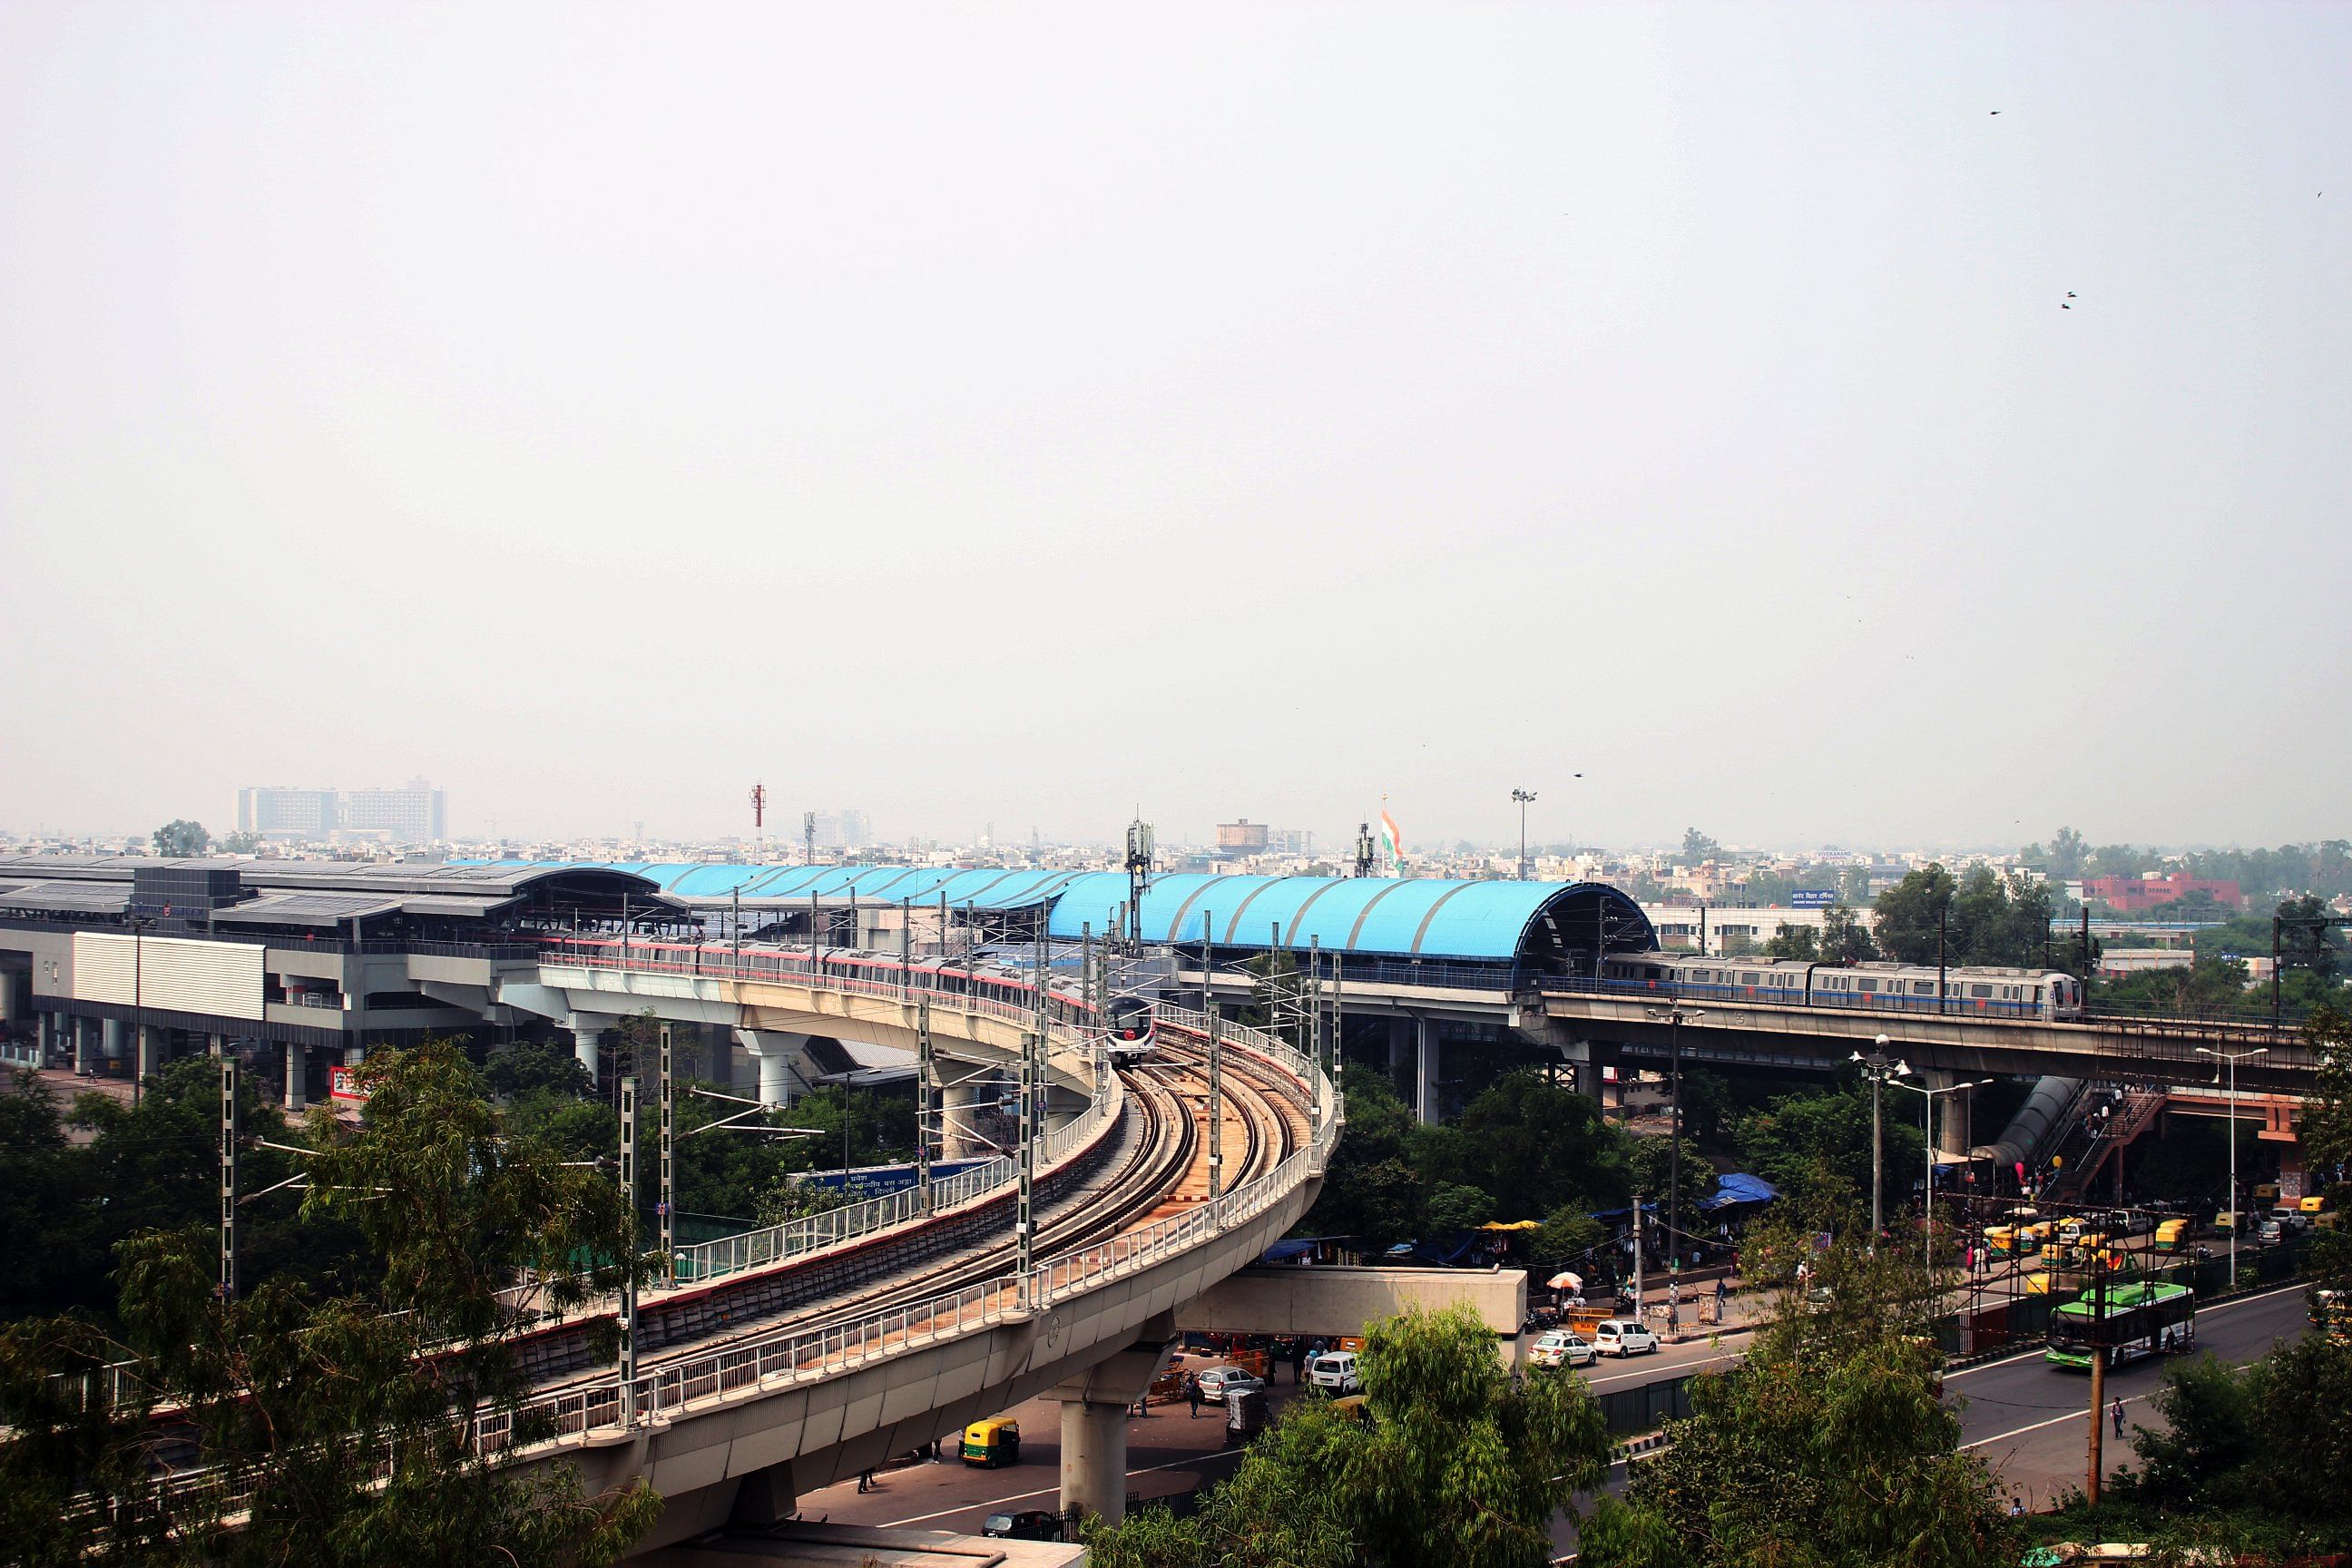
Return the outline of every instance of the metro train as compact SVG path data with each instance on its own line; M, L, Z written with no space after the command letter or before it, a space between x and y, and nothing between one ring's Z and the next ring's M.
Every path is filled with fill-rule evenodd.
M1109 1056L1115 1066L1133 1066L1149 1057L1156 1043L1156 1024L1153 1005L1148 998L1123 995L1111 1000L1105 1010Z
M824 974L896 988L903 974L915 988L950 995L971 995L1024 1010L1034 1006L1028 970L982 955L971 961L926 958L903 964L897 953L866 949L825 948L817 954ZM726 973L734 950L727 944L633 939L626 944L631 965L709 974ZM811 955L806 945L746 944L740 951L747 970L780 959L793 966L808 963ZM1079 992L1049 981L1048 999L1055 1016L1066 1021L1081 1021L1087 1010ZM564 936L546 940L568 949L603 950L617 954L624 946L620 939Z
M1843 967L1807 960L1651 952L1612 956L1603 967L1604 989L1654 992L1676 997L1816 1006L2053 1019L2079 1018L2084 1015L2081 982L2065 973L2008 967L1950 967L1942 972L1941 1001L1937 967L1874 962Z

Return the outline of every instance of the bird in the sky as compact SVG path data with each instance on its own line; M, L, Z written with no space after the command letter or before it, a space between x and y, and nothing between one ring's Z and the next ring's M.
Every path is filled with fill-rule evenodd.
M2071 300L2078 297L2074 291L2067 291L2066 298Z
M1997 116L2002 111L1997 110L1992 110L1989 113L1993 116Z
M2071 305L2062 300L2061 308L2064 310L2071 310Z

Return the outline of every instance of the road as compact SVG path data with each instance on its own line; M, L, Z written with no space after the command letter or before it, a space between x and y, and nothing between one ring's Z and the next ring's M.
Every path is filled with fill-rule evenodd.
M1056 1507L1058 1502L1059 1405L1039 1398L1005 1413L1019 1423L1024 1436L1022 1463L1005 1469L983 1470L954 1462L921 1463L878 1473L877 1490L860 1495L853 1480L808 1494L799 1500L803 1516L837 1522L977 1531L988 1512ZM1230 1475L1240 1456L1222 1448L1222 1422L1208 1409L1195 1420L1181 1405L1152 1406L1150 1416L1129 1418L1129 1491L1150 1500L1183 1495ZM1699 1340L1624 1363L1601 1362L1583 1371L1595 1390L1633 1385L1729 1362L1746 1337L1743 1331L1717 1346ZM1271 1401L1277 1411L1296 1395L1286 1370L1279 1369Z
M1963 1400L1962 1444L1990 1460L2007 1486L2033 1510L2048 1506L2067 1487L2080 1487L2087 1477L2087 1376L2056 1369L2033 1352L1953 1373L1947 1379L1948 1394ZM2201 1309L2197 1315L2199 1348L2242 1364L2268 1353L2275 1341L2296 1339L2309 1324L2303 1287L2297 1285ZM2108 1426L2105 1468L2130 1462L2129 1428L2133 1424L2159 1426L2148 1400L2160 1388L2165 1362L2153 1358L2116 1371L2106 1380L2109 1398L2126 1402L2126 1431L2120 1443Z
M2038 1351L1950 1373L1947 1393L1962 1405L1963 1444L1984 1456L2030 1508L2046 1508L2064 1487L2081 1485L2084 1465L2087 1381L2049 1366ZM922 1463L879 1473L876 1491L859 1495L853 1481L809 1494L799 1501L805 1517L842 1522L977 1531L989 1512L1055 1507L1058 1502L1059 1405L1040 1398L1007 1413L1023 1426L1023 1462L1007 1469L982 1470L953 1462ZM1222 1449L1222 1423L1207 1410L1196 1420L1179 1404L1129 1421L1129 1491L1149 1500L1182 1496L1232 1474L1239 1455ZM2274 1340L2297 1336L2307 1322L2300 1286L2206 1309L2199 1313L2200 1347L2241 1363L2267 1352ZM1583 1372L1595 1391L1632 1386L1735 1361L1748 1336L1742 1331L1714 1343L1695 1341L1628 1363L1603 1362ZM2160 1384L2163 1363L2144 1363L2111 1375L2111 1396L2126 1400L2127 1423L2154 1424L2147 1398ZM1564 1514L1553 1531L1561 1551L1573 1550L1573 1521ZM2130 1460L2128 1446L2115 1442L2110 1426L2106 1467ZM1272 1391L1277 1410L1295 1395L1284 1380ZM1608 1489L1622 1492L1624 1466L1613 1468Z

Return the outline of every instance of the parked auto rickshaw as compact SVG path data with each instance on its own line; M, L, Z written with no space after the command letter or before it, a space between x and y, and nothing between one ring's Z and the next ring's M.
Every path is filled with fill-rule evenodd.
M2008 1258L2015 1255L2017 1247L2017 1233L2014 1226L1989 1226L1984 1233L1985 1247L1990 1255L1995 1258Z
M961 1451L962 1463L981 1468L995 1468L1019 1463L1020 1429L1016 1421L1002 1418L992 1418L972 1424L964 1430Z
M2188 1235L2191 1227L2191 1221L2184 1216L2161 1220L2156 1227L2155 1243L2159 1250L2178 1252L2186 1245Z

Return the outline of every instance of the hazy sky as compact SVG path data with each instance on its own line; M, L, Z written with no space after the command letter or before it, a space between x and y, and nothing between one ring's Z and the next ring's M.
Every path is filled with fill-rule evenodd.
M460 832L748 831L747 788L764 778L778 806L861 805L881 833L1113 835L1136 803L1173 834L1239 814L1340 836L1387 795L1408 837L1508 837L1514 784L1538 789L1538 837L2011 842L2074 822L2099 838L2264 841L2346 833L2352 650L2352 6L2297 6L785 5L8 5L0 40L0 826L140 830L176 815L228 826L238 784L444 783Z

